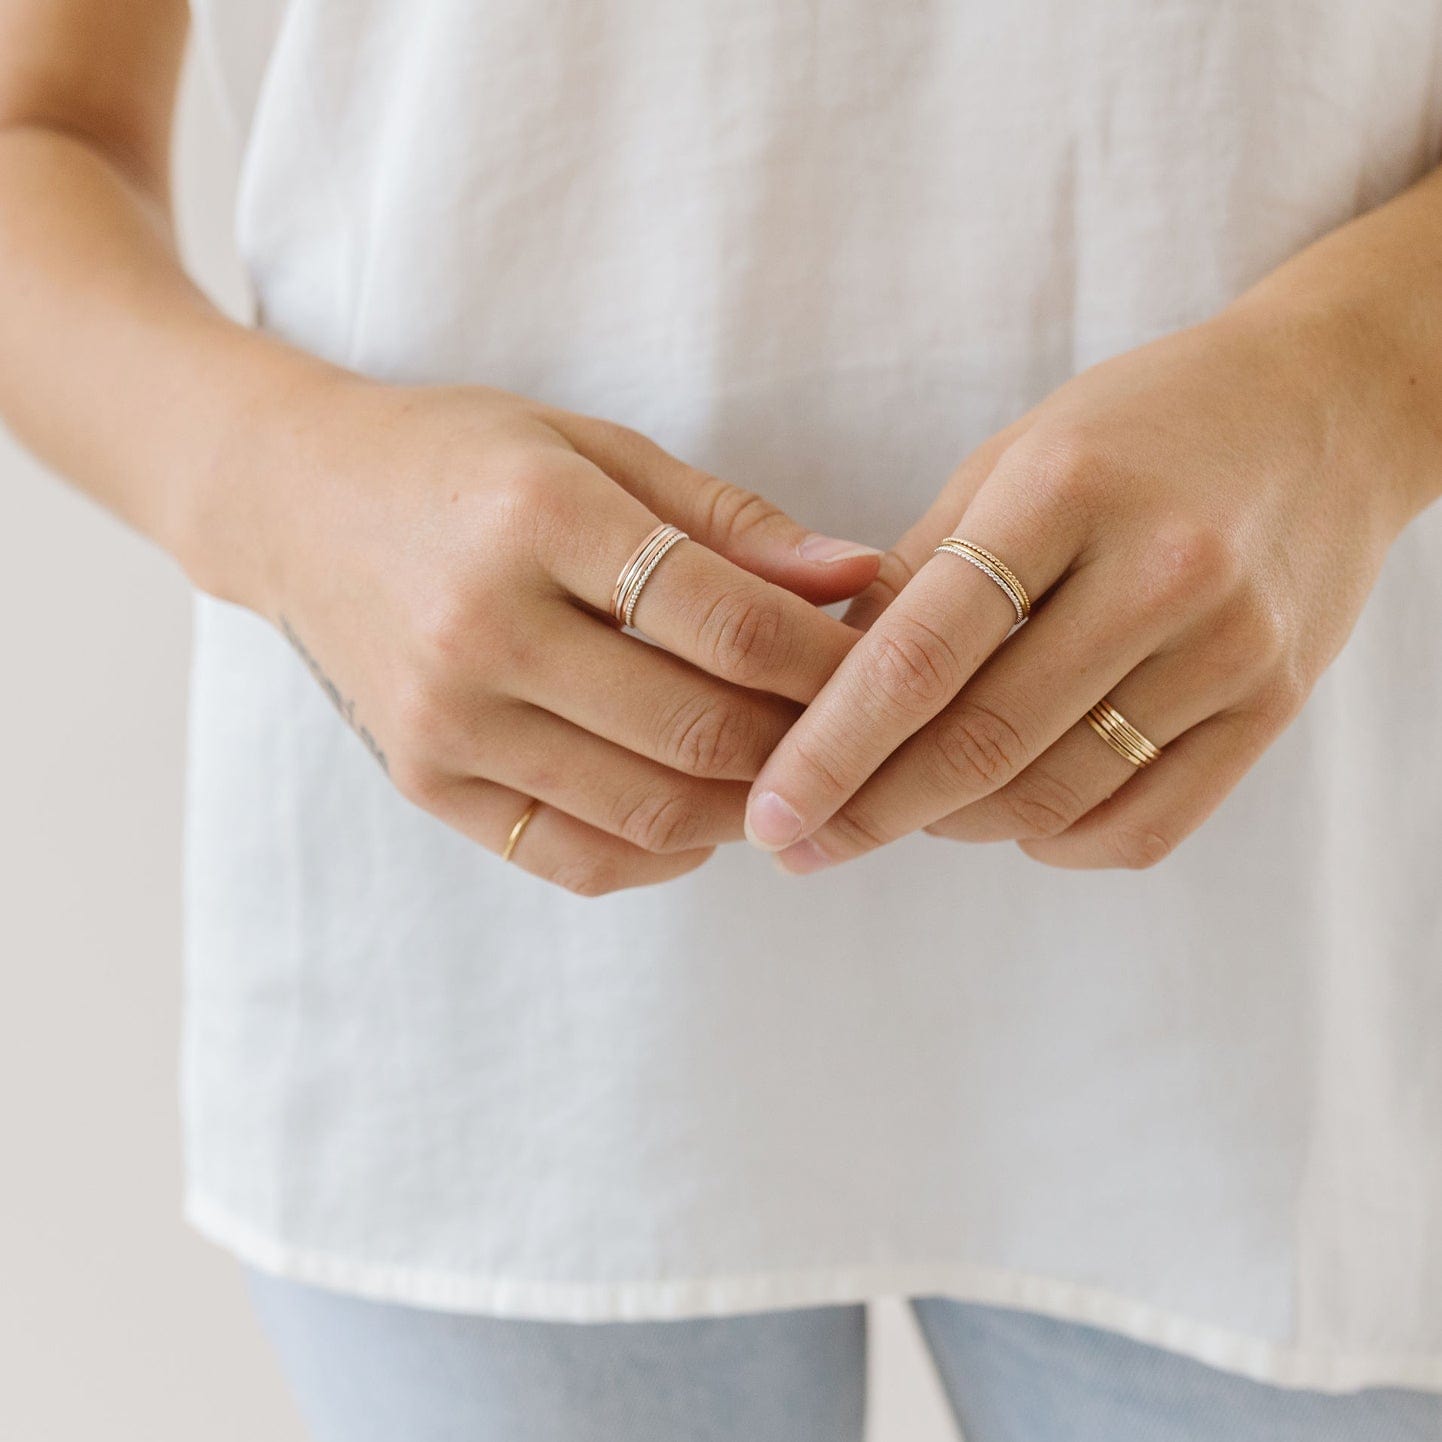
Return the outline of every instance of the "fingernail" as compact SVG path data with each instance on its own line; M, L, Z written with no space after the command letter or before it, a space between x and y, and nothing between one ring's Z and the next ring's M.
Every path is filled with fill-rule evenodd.
M855 558L881 555L877 548L812 532L797 547L798 554L805 560L826 564L834 563Z
M784 849L773 856L774 863L784 872L795 875L806 875L823 869L833 864L832 859L824 853L814 841L807 839Z
M754 845L768 851L777 851L794 841L801 832L802 824L800 815L776 792L766 791L756 796L748 807L745 825L748 839Z

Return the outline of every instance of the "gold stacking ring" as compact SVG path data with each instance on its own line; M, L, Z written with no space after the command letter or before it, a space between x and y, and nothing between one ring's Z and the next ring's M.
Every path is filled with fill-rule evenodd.
M671 548L688 536L673 524L661 523L649 533L632 554L618 576L611 598L611 614L618 624L629 627L642 589L657 566Z
M509 862L524 832L540 806L539 800L532 799L511 829L500 855L501 862Z
M1031 605L1027 592L1018 577L994 554L975 543L956 536L945 538L936 548L936 553L946 552L967 561L988 576L1006 595L1014 607L1018 625L1030 615Z
M1086 719L1094 731L1121 756L1139 768L1156 760L1161 754L1161 749L1142 734L1106 701L1102 699L1086 713Z

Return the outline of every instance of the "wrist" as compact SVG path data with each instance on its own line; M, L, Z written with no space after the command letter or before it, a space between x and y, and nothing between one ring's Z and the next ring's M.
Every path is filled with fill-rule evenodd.
M304 465L305 441L316 417L327 415L331 397L343 383L357 380L352 374L258 332L239 330L228 336L214 366L224 380L222 401L209 413L196 464L172 488L170 549L194 585L212 595L273 618L282 564L281 541Z
M1442 430L1437 419L1442 390L1436 355L1427 355L1424 326L1417 323L1416 314L1383 284L1373 284L1366 272L1305 251L1301 257L1252 288L1217 318L1263 331L1291 390L1302 397L1316 434L1340 474L1351 474L1389 543L1417 514L1442 495Z

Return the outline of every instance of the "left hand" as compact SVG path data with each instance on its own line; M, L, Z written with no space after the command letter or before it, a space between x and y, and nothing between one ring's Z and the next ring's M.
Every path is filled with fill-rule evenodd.
M847 860L918 829L969 841L1016 839L1031 857L1066 867L1147 866L1163 858L1208 816L1291 720L1351 630L1392 540L1408 518L1385 433L1337 334L1283 319L1256 302L1101 364L1075 378L961 464L930 511L906 534L846 619L869 628L765 764L749 795L748 836L793 873ZM978 568L933 547L953 533L986 547L1020 576L1035 608L1019 628L1008 596ZM1084 715L1102 697L1165 753L1137 769L1093 732Z

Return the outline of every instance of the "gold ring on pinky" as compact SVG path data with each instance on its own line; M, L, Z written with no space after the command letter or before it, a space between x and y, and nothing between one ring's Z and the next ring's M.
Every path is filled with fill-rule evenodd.
M1031 611L1031 603L1026 590L1017 576L994 554L975 543L956 536L945 538L936 548L936 554L946 552L965 560L988 576L1006 595L1014 607L1017 624L1027 619Z
M539 800L533 798L512 827L500 855L501 862L510 862L514 852L524 832L540 806Z
M665 555L680 541L687 539L687 534L674 525L663 523L654 528L637 547L619 574L611 598L611 616L622 626L630 626L641 591Z
M1142 734L1105 700L1101 700L1086 713L1086 719L1096 733L1122 757L1139 768L1157 760L1162 750Z

